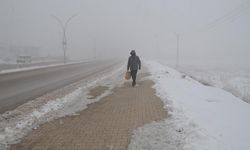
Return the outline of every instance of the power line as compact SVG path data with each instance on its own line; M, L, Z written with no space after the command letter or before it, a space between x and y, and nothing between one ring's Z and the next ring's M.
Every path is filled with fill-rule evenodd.
M220 17L219 17L205 26L203 29L205 30L209 30L214 28L221 24L222 24L230 20L237 18L242 15L243 15L243 12L249 12L250 7L250 3L248 2L246 2L242 4L237 7L224 15Z

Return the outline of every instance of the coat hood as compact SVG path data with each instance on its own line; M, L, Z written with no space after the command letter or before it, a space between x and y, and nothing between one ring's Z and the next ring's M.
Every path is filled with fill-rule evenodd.
M135 50L131 50L130 54L132 55L136 55L136 54Z

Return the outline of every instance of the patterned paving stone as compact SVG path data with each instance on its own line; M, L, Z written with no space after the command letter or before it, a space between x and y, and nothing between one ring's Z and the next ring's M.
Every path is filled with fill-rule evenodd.
M88 108L80 112L81 115L62 118L47 123L43 125L38 129L33 131L24 138L21 143L13 145L9 148L12 150L26 150L30 149L35 150L126 150L130 141L131 134L134 129L147 123L161 120L167 117L167 113L163 108L162 102L154 93L156 92L152 88L153 82L149 80L138 81L139 86L131 87L130 83L126 82L123 87L118 87L114 89L112 94L105 97L98 102L89 105ZM141 74L141 76L145 76L147 74Z

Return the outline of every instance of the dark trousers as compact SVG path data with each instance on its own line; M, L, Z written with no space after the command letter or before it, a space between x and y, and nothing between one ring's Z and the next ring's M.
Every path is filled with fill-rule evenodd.
M132 81L132 86L135 86L136 84L136 82L137 70L131 70L131 74L133 82Z

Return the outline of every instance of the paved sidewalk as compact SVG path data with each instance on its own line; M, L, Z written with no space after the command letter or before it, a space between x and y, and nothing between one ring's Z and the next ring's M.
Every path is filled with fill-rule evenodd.
M115 88L112 94L105 97L98 102L89 105L87 109L86 109L78 113L81 115L62 118L50 122L43 125L38 129L33 131L25 137L21 143L11 146L10 150L25 150L29 149L44 150L68 150L72 149L87 150L126 150L130 141L130 138L134 129L147 123L154 121L162 120L167 117L167 113L163 108L162 102L158 97L154 95L154 89L152 89L153 82L149 80L142 80L138 82L139 86L131 87L131 82L125 82L124 86ZM97 93L98 89L105 90L105 87L98 87L91 93ZM142 73L140 79L147 74ZM91 95L94 97L98 95Z

